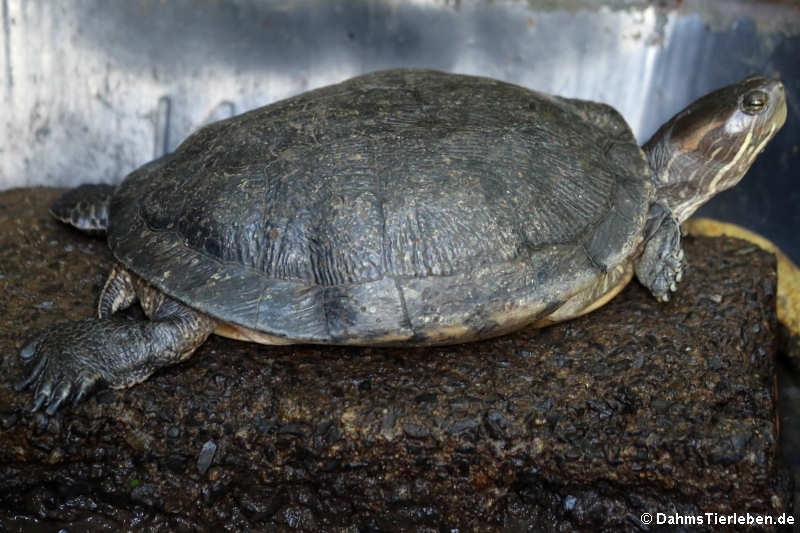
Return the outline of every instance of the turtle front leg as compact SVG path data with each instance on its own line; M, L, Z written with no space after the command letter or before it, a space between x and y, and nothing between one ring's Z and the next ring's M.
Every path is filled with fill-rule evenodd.
M634 264L636 275L641 284L648 288L656 299L665 302L669 300L669 292L677 290L677 284L682 280L685 264L685 257L681 244L681 232L679 223L668 208L661 204L655 203L650 209L645 228L646 235L641 254Z
M157 308L146 309L151 320L135 321L119 317L91 318L58 324L50 328L21 350L20 355L28 364L29 372L26 378L17 385L18 391L34 385L34 411L46 406L47 414L53 414L69 399L76 403L83 399L96 385L107 385L113 388L125 388L143 381L159 368L178 362L190 356L215 329L217 321L164 296L159 299Z

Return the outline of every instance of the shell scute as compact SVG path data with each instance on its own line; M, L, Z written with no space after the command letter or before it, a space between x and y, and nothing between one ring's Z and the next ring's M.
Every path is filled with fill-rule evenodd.
M597 262L610 269L626 259L637 245L652 192L647 185L649 169L629 129L619 132L619 115L609 118L600 104L579 105L495 80L418 70L396 70L370 74L310 92L202 128L169 155L132 173L121 185L112 203L109 243L119 261L169 295L222 320L279 338L322 343L445 342L491 335L534 320L598 279Z

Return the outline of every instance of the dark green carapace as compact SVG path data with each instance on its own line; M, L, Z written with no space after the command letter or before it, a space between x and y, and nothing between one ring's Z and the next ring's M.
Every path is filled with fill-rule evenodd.
M372 345L416 345L458 343L567 319L595 309L613 297L634 274L659 299L666 300L684 275L679 223L711 195L736 183L786 118L786 103L781 83L753 76L700 99L673 118L641 149L621 116L608 105L549 96L493 79L402 69L369 74L303 94L200 129L172 153L135 170L117 187L75 189L52 207L53 215L86 231L105 231L117 263L100 297L96 318L56 325L21 350L32 369L22 386L35 385L35 406L54 412L67 399L79 400L98 382L119 388L145 380L156 369L189 356L213 332L258 342ZM117 320L113 314L138 300L149 319L138 322Z

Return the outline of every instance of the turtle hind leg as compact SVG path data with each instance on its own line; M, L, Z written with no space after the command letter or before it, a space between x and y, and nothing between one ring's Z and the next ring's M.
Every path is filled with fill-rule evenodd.
M111 185L101 184L85 184L68 191L53 203L50 208L50 213L59 220L91 235L104 236L108 227L109 209L110 202L116 187Z
M106 281L98 299L96 310L98 319L108 318L119 310L126 309L136 301L138 296L135 282L131 273L119 264L115 264Z
M67 400L77 403L97 386L103 384L115 388L125 388L145 380L159 368L184 360L192 354L215 329L217 322L208 316L165 297L151 319L137 321L116 317L87 319L56 324L48 329L21 350L20 355L30 368L27 375L17 386L18 390L34 386L33 411L45 407L48 414L54 414Z
M686 263L684 254L681 244L681 232L679 223L670 210L661 204L654 204L650 209L645 227L645 239L641 255L634 262L635 272L640 283L649 289L655 298L665 302L669 300L669 293L677 290L677 283L681 281Z

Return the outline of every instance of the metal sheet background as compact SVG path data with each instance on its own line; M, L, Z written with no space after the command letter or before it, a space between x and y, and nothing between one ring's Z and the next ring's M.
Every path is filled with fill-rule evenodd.
M324 0L271 1L151 0L112 2L101 0L2 0L2 38L0 42L0 189L28 185L72 185L82 182L117 182L138 165L177 146L196 126L367 71L398 66L417 66L495 77L544 91L607 102L621 110L642 142L667 118L697 96L754 72L781 75L789 93L789 119L742 184L717 198L700 213L738 222L768 236L800 262L800 188L797 168L800 161L800 9L797 2L694 1L653 3L633 0L494 2L429 0L332 2Z

